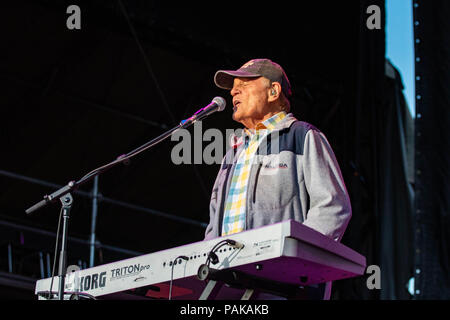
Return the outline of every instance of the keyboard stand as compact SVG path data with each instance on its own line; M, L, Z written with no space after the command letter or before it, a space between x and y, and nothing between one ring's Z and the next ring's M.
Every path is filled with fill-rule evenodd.
M199 299L200 300L214 300L224 284L232 288L241 289L245 290L244 294L242 295L241 300L249 300L256 296L260 292L271 294L280 297L291 299L308 299L308 287L298 286L260 278L250 275L240 271L231 269L219 270L211 268L203 264L199 268L197 277L201 280L208 282Z
M211 300L215 299L215 298L224 284L223 282L214 280L209 280L199 299L200 300Z

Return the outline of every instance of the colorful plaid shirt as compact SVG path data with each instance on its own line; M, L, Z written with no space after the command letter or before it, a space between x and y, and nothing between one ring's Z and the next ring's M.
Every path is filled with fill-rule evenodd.
M223 222L222 227L222 236L240 232L245 230L246 212L246 200L248 180L251 166L258 148L263 138L271 132L275 128L276 124L282 121L286 116L286 112L280 112L257 125L253 134L249 129L245 129L245 147L237 161L232 178L230 188L225 205Z

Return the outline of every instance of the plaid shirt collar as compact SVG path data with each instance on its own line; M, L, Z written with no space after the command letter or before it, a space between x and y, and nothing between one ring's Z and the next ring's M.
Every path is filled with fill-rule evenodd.
M255 126L255 129L251 129L245 128L244 129L245 140L251 139L255 134L256 133L261 130L268 130L269 132L273 130L279 122L280 123L286 116L286 112L282 111L267 119L259 123Z
M261 130L268 129L270 133L270 131L274 130L277 125L282 122L283 119L288 118L292 121L296 119L289 114L285 114L287 112L281 111L270 118L258 124L256 130ZM255 130L251 130L244 128L241 136L232 134L230 137L230 141L229 142L231 147L235 149L247 141L248 142L254 134Z

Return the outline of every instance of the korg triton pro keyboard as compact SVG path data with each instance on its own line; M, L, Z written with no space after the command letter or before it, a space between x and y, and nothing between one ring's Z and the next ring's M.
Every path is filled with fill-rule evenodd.
M207 266L222 273L228 270L281 285L309 286L336 280L364 275L366 264L365 257L343 245L298 222L289 220L283 222L227 236L190 244L73 272L65 276L65 300L77 294L99 299L121 299L154 298L165 299L169 298L186 300L199 299L210 281L201 280L201 267ZM52 291L58 293L59 277L55 275L51 291L50 289L51 278L37 280L35 292L40 299L44 299L42 293ZM225 285L215 298L219 299L240 299L243 291L235 286Z

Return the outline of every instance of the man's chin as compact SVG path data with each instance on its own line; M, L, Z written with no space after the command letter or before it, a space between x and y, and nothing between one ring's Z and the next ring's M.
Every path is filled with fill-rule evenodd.
M245 122L243 117L237 116L234 114L233 113L232 118L233 120L240 123L241 124L245 127L247 127L246 123Z
M232 115L232 119L235 121L240 122L241 118L239 115L238 111L234 111Z

